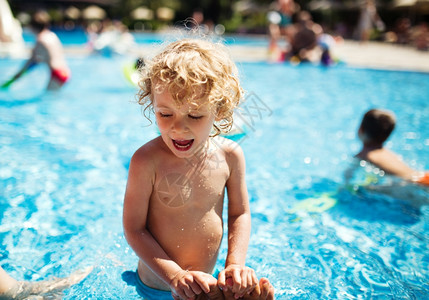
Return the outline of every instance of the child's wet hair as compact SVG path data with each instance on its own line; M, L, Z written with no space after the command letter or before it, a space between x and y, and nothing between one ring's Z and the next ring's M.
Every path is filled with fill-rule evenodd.
M381 144L385 142L391 133L394 129L396 121L393 113L389 111L378 109L372 109L366 112L362 120L361 127L360 127L362 131L368 139L372 142L380 143Z
M145 61L145 66L141 70L142 78L139 84L138 103L143 106L146 117L149 109L153 110L154 93L158 93L167 89L178 106L184 103L196 104L209 103L218 121L214 125L215 135L231 130L233 120L233 111L240 103L243 93L239 81L237 69L223 44L200 39L183 39L170 44L160 53L151 60Z

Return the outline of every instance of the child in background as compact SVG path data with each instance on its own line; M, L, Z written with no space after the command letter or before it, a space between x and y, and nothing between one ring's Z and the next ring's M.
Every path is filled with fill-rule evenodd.
M148 299L235 299L239 297L246 299L274 299L274 289L267 279L263 278L258 282L254 271L244 265L250 234L251 219L245 177L245 161L243 153L238 144L216 135L231 128L233 109L237 107L242 97L242 90L239 84L236 67L221 44L200 40L185 39L170 44L151 61L146 61L140 84L139 103L144 106L144 112L150 110L154 112L160 136L150 141L137 150L131 159L123 211L124 236L139 258L137 273L138 292ZM220 272L217 279L212 275L217 260L223 234L223 214L225 188L228 196L228 251L224 270Z
M44 11L39 11L34 14L30 25L32 29L37 35L37 40L30 57L18 73L10 80L1 86L6 87L19 78L27 71L39 63L47 63L51 72L51 76L47 88L49 90L57 90L62 87L65 82L70 78L70 71L65 60L63 48L61 42L56 34L49 29L50 25L50 16Z
M356 157L369 162L389 174L397 176L405 180L416 183L425 185L429 185L429 173L420 172L412 169L401 160L400 157L391 151L383 147L384 143L390 135L394 128L396 122L394 114L389 111L377 109L371 109L363 117L358 133L359 137L363 144L363 148L356 156Z

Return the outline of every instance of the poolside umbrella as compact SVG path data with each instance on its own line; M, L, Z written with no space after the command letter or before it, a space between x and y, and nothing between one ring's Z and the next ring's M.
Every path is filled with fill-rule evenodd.
M416 10L418 12L425 12L429 11L429 0L395 0L393 4L393 7L396 8L412 8Z
M334 0L313 0L308 3L308 9L311 11L335 10L352 10L359 9L362 4L358 1L349 1L341 2Z
M320 10L327 10L332 9L335 4L332 1L328 0L313 0L309 2L308 5L309 10L313 11Z
M135 20L152 20L154 15L153 11L146 7L142 6L135 9L130 13L131 17Z
M393 9L403 9L408 10L408 12L410 19L414 22L417 18L417 16L427 13L429 13L429 0L395 0L393 4Z
M171 21L174 17L175 13L173 9L166 7L161 7L157 9L156 12L158 19L165 21Z
M101 20L105 18L106 17L106 13L104 9L100 8L101 7L94 5L92 5L83 10L82 15L84 19L91 20Z
M69 6L65 11L64 14L68 19L75 20L79 19L81 13L79 9L73 6Z
M233 9L234 11L244 15L247 15L258 12L263 11L263 9L252 1L246 0L240 0L242 1L238 1L234 4L233 5Z

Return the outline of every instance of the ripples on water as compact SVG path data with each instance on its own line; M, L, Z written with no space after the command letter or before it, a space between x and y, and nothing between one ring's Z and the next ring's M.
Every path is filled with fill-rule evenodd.
M387 144L417 170L429 169L429 133L427 97L429 93L428 74L359 70L342 67L327 69L309 66L292 67L287 65L240 64L244 85L255 103L263 104L265 108L252 122L246 139L240 141L246 154L248 173L247 178L253 216L252 235L247 264L256 269L258 276L268 276L275 286L277 299L393 298L398 299L421 299L429 297L428 206L415 206L402 199L362 190L357 192L343 188L343 174L353 154L359 150L356 132L361 116L367 109L376 106L392 109L398 116L398 127ZM89 265L95 265L95 269L84 282L66 291L65 299L88 298L135 299L137 295L133 286L128 286L122 278L124 272L136 269L136 258L123 238L121 219L123 197L129 160L132 154L140 145L156 136L156 129L149 127L138 106L133 103L135 91L122 77L121 67L125 60L94 57L70 60L74 79L59 93L33 97L28 88L34 82L46 80L43 70L30 74L9 91L0 93L0 264L17 279L36 280L62 276ZM294 210L295 206L311 198L317 198L325 194L334 199L337 204L326 211L314 213L311 208ZM0 66L10 75L21 62L2 60ZM224 242L218 267L225 261L226 250ZM427 191L422 190L420 196L428 197ZM1 81L9 77L1 74Z

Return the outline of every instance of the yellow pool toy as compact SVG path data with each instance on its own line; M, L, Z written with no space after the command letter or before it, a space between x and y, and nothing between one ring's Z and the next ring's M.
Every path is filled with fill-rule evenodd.
M129 63L124 65L122 70L124 75L128 82L137 87L140 79L140 75L139 71L135 68L135 64L133 63Z
M318 197L311 197L301 201L295 205L289 211L289 213L294 214L300 211L310 212L311 213L321 213L331 208L337 204L337 200L334 196L334 193L323 193Z

